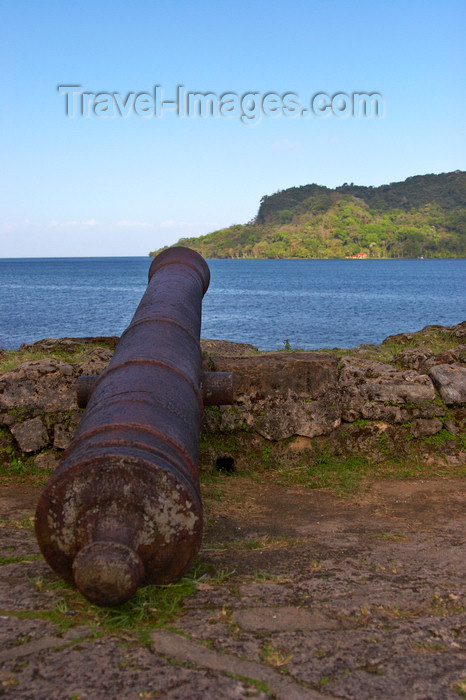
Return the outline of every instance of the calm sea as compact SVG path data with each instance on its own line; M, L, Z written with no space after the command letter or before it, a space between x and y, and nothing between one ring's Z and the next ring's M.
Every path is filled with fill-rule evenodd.
M313 349L325 347L353 347L361 343L379 343L388 335L404 331L416 331L430 324L453 325L466 319L465 283L466 279L466 260L209 260L211 285L204 299L202 336L251 343L263 349L278 349L288 340L292 346ZM11 349L46 337L120 335L130 321L146 286L150 259L146 257L122 258L0 259L0 347Z

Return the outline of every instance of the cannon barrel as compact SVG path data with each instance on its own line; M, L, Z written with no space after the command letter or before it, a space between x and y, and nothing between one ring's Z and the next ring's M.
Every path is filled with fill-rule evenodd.
M223 405L233 403L233 376L231 372L203 372L201 375L201 382L200 386L202 398L204 406L209 405ZM86 408L91 394L101 375L80 375L76 381L76 389L77 403L79 408Z
M148 286L130 324L120 338L110 363L91 388L88 404L73 441L42 493L36 511L36 534L43 556L58 575L72 583L93 603L109 606L125 602L142 583L164 584L176 580L189 568L202 542L202 510L198 472L199 431L202 417L200 328L202 299L209 285L210 270L201 256L186 248L171 248L158 255L150 265Z

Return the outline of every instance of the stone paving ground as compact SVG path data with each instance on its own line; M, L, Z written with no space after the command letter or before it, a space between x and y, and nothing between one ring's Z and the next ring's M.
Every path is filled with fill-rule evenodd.
M203 486L206 524L204 543L194 572L184 588L184 598L170 610L146 604L139 621L107 617L60 581L40 557L31 524L40 489L23 483L0 486L0 697L37 700L63 700L163 698L171 699L326 698L437 700L466 698L465 601L465 481L458 479L418 481L376 481L363 492L342 498L326 491L259 483L243 476L222 477Z

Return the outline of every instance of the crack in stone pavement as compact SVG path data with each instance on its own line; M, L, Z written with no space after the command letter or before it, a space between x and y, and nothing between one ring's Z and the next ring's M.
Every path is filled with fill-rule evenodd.
M278 700L320 700L324 697L328 700L337 699L327 694L323 695L315 691L305 688L290 680L281 676L277 672L258 663L241 659L231 654L224 653L209 649L175 633L163 630L157 630L151 633L155 651L181 662L187 662L210 670L265 682L276 696Z

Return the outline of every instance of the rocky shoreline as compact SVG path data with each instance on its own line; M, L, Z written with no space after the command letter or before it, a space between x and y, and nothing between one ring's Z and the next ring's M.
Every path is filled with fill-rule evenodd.
M379 346L365 345L349 350L294 351L259 352L254 346L215 340L202 340L204 369L214 371L233 371L236 401L230 406L206 407L201 442L201 468L221 467L225 459L238 472L280 464L285 468L292 468L323 453L339 457L361 456L376 464L389 459L434 466L463 466L466 462L466 322L451 327L431 326L418 332L389 336ZM33 460L36 466L54 468L71 440L82 415L76 403L75 381L78 376L101 373L108 364L118 338L49 339L22 346L19 351L0 351L0 460L5 466L12 460Z

